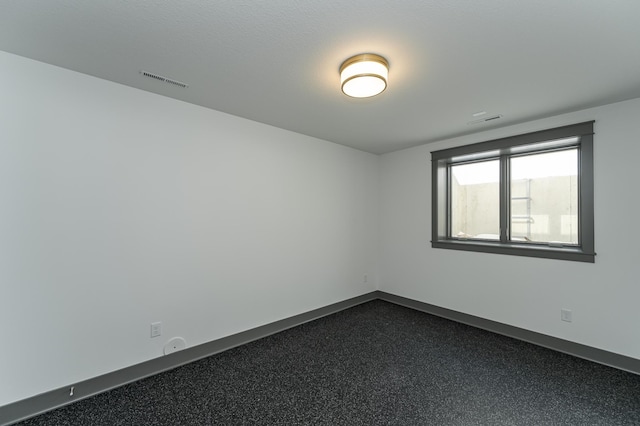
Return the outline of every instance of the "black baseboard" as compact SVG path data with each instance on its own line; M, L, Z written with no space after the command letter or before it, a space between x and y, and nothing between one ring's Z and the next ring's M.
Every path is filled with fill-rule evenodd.
M375 291L370 293L330 305L230 336L180 351L126 368L34 396L0 407L0 425L8 425L65 405L192 362L317 319L370 301L378 299L455 321L561 352L640 375L640 360L633 358L493 321L380 291ZM73 386L73 395L69 394Z

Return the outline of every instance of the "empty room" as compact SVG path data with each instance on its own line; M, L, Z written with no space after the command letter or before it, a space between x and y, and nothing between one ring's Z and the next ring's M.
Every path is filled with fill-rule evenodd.
M6 0L0 3L0 408L0 425L289 424L365 425L640 424L640 325L637 230L640 205L635 169L640 153L640 3L632 1L439 1L154 1Z

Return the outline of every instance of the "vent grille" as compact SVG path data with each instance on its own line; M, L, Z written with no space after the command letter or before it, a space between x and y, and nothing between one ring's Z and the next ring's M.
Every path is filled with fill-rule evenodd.
M145 77L151 78L156 80L176 86L183 88L188 88L189 86L188 84L156 74L145 71L140 71L141 74Z
M471 121L467 123L468 125L481 124L487 122L493 121L502 118L502 114L498 114L496 115L486 117L476 120Z

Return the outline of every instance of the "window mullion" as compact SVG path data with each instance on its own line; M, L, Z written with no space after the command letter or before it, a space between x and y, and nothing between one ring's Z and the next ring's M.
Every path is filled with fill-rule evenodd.
M446 165L446 185L447 189L446 194L446 238L450 239L452 237L451 214L452 216L452 199L451 195L452 189L452 175L451 164Z
M500 155L500 180L499 184L500 200L500 243L506 243L509 241L510 229L509 231L510 217L510 182L509 159L509 155Z

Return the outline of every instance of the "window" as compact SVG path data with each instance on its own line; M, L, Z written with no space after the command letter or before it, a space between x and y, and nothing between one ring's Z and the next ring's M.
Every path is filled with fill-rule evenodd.
M432 152L432 247L589 262L594 262L593 187L593 121Z

